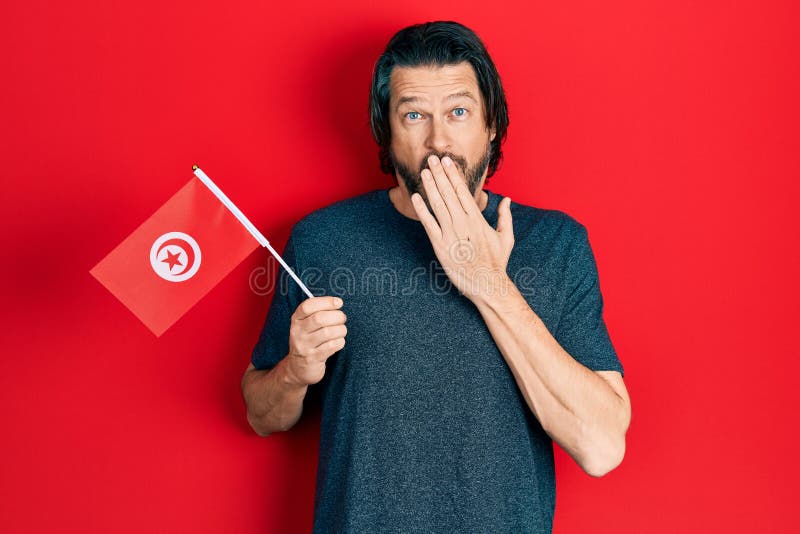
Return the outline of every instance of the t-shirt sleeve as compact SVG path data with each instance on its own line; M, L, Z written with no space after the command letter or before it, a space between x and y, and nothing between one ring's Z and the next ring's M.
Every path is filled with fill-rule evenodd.
M624 369L611 342L603 316L603 302L595 258L590 245L586 228L579 223L567 267L566 286L566 295L563 312L557 328L555 337L567 353L583 365L594 371L608 370L619 371L624 377Z
M280 271L274 278L275 286L271 303L265 322L252 352L251 361L255 368L260 370L273 368L288 352L288 346L291 318L296 308L301 301L301 290L298 285L288 273L274 258L271 265ZM291 234L281 256L297 275L301 276L297 266L294 238Z

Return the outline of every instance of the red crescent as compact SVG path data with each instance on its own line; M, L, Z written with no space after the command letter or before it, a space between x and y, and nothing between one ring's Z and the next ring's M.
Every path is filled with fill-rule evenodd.
M186 266L181 272L175 273L170 273L171 276L178 276L188 271L193 265L195 260L195 256L193 248L186 240L178 238L172 238L161 244L156 253L156 258L161 251L165 247L172 245L178 246L186 253L188 261Z

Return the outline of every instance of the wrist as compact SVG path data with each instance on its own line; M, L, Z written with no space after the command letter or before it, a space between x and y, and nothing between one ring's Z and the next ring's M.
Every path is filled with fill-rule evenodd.
M480 309L483 307L493 307L497 305L501 302L508 299L509 295L517 288L511 279L505 272L498 272L491 275L485 275L481 281L480 290L466 296Z
M281 384L288 389L300 391L306 389L308 385L300 380L294 371L290 359L294 357L290 352L279 364L279 372L278 377Z

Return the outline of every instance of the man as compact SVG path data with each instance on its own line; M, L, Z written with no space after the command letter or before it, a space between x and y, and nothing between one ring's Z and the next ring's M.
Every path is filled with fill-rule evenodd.
M249 424L262 436L291 428L301 416L304 402L321 402L321 434L314 518L314 532L551 532L555 501L553 439L591 476L603 476L622 462L631 409L620 364L605 328L597 270L585 228L565 213L513 203L482 187L497 168L508 123L505 98L497 71L480 40L471 30L450 21L406 27L393 37L375 66L370 101L371 122L383 170L396 175L398 186L350 198L309 214L294 226L283 255L300 276L312 275L321 296L308 299L283 275L242 383Z

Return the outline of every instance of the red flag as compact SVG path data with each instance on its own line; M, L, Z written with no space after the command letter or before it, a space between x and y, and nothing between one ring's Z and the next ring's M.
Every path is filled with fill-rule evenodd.
M193 178L136 230L89 272L139 318L158 337L176 321L259 245L258 241L208 187L197 178Z

